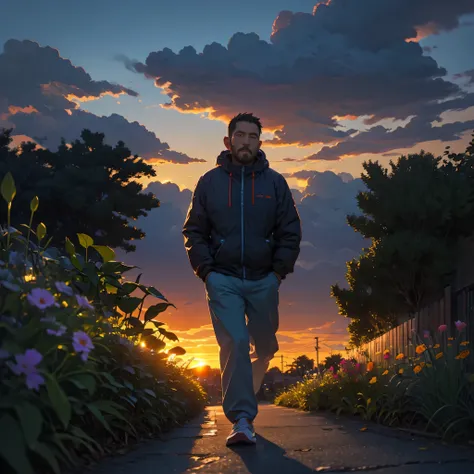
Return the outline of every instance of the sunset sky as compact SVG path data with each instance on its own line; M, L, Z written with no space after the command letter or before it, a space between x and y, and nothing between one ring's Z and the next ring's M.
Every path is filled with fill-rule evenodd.
M344 282L345 262L359 254L365 242L346 225L345 215L357 211L355 196L363 187L359 178L364 160L373 159L387 165L392 158L423 149L440 155L448 144L456 151L463 151L474 128L474 2L470 0L337 0L319 4L314 0L237 0L230 2L216 0L159 2L149 0L60 2L53 0L0 0L2 15L0 31L0 127L13 128L18 141L27 136L53 150L62 138L75 140L84 128L105 133L107 143L114 144L119 140L156 167L156 180L145 184L163 203L137 224L148 234L135 253L120 257L140 267L143 282L157 286L178 308L162 315L196 364L204 362L216 367L218 354L205 300L204 286L193 274L184 250L181 229L192 192L199 176L214 166L230 118L240 112L254 112L264 123L263 147L272 167L285 174L292 188L303 223L302 251L295 272L281 285L279 342L285 365L302 353L314 358L314 336L320 336L321 360L333 350L339 352L347 341L346 320L338 315L337 306L329 295L331 284Z

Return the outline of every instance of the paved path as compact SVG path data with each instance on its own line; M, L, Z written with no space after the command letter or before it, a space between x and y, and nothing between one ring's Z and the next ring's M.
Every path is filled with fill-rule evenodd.
M172 432L163 439L145 442L128 454L104 461L93 470L93 474L135 474L208 473L297 474L320 472L342 473L347 472L373 472L377 474L449 474L474 474L474 448L453 447L431 439L417 438L398 431L370 424L366 425L359 420L336 417L330 414L312 414L263 404L255 424L258 435L258 443L256 447L225 448L225 439L230 429L230 425L223 415L221 407L209 407L203 416L186 426Z

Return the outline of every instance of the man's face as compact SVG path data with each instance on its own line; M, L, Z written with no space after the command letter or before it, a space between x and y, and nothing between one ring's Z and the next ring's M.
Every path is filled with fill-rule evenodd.
M251 164L255 159L262 143L259 138L259 130L257 125L249 122L238 122L235 131L230 139L227 136L224 140L225 145L232 153L233 160L243 165Z

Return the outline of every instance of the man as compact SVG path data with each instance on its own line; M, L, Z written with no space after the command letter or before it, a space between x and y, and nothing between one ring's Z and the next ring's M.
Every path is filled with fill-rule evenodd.
M256 396L270 361L278 350L276 335L279 323L278 304L280 283L293 270L300 251L301 231L300 221L290 189L283 176L270 168L264 152L260 150L262 126L259 119L252 114L244 113L233 118L228 125L228 136L224 138L225 150L218 157L217 166L203 175L197 183L183 228L185 247L194 273L205 282L211 318L219 347L224 413L234 426L227 440L227 445L239 443L254 444L256 440L253 422L258 412ZM253 365L249 351L250 339L254 344Z

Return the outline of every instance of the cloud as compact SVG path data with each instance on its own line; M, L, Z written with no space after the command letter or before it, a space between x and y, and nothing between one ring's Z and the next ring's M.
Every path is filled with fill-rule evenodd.
M37 42L10 40L5 43L3 53L0 54L0 127L14 128L14 134L29 136L42 145L54 150L63 138L67 141L78 139L82 130L87 128L94 132L105 132L105 142L113 146L121 139L135 153L152 162L186 163L204 161L170 149L168 144L159 140L155 134L137 122L130 122L120 115L98 116L80 109L80 103L98 99L106 95L118 96L123 95L137 97L138 93L131 89L105 81L94 81L84 69L73 65L70 60L61 57L58 51L48 46L42 48Z
M418 115L428 120L421 114L427 105L437 103L441 113L446 110L445 101L463 95L460 87L444 78L447 73L417 42L424 36L456 28L462 15L474 11L474 3L470 0L457 0L450 3L443 0L390 0L382 2L377 0L333 0L328 4L318 3L312 13L281 12L274 22L272 35L269 42L262 40L254 33L234 33L227 46L216 43L208 44L199 55L192 46L185 47L177 54L167 48L149 54L144 63L127 61L127 67L155 80L155 84L164 90L171 100L162 107L175 109L183 113L207 113L210 118L226 120L242 110L253 110L262 119L266 130L274 132L274 138L266 142L272 145L299 145L324 144L328 146L352 140L356 130L343 127L337 117L370 117L372 125L383 119L405 120ZM430 127L419 127L419 140L431 139ZM391 136L378 133L377 137L390 145ZM460 132L470 127L459 123L455 129ZM322 153L317 159L338 159Z
M468 80L467 84L472 85L470 84L474 84L474 69L470 69L462 73L459 73L454 75L454 79L468 79Z

